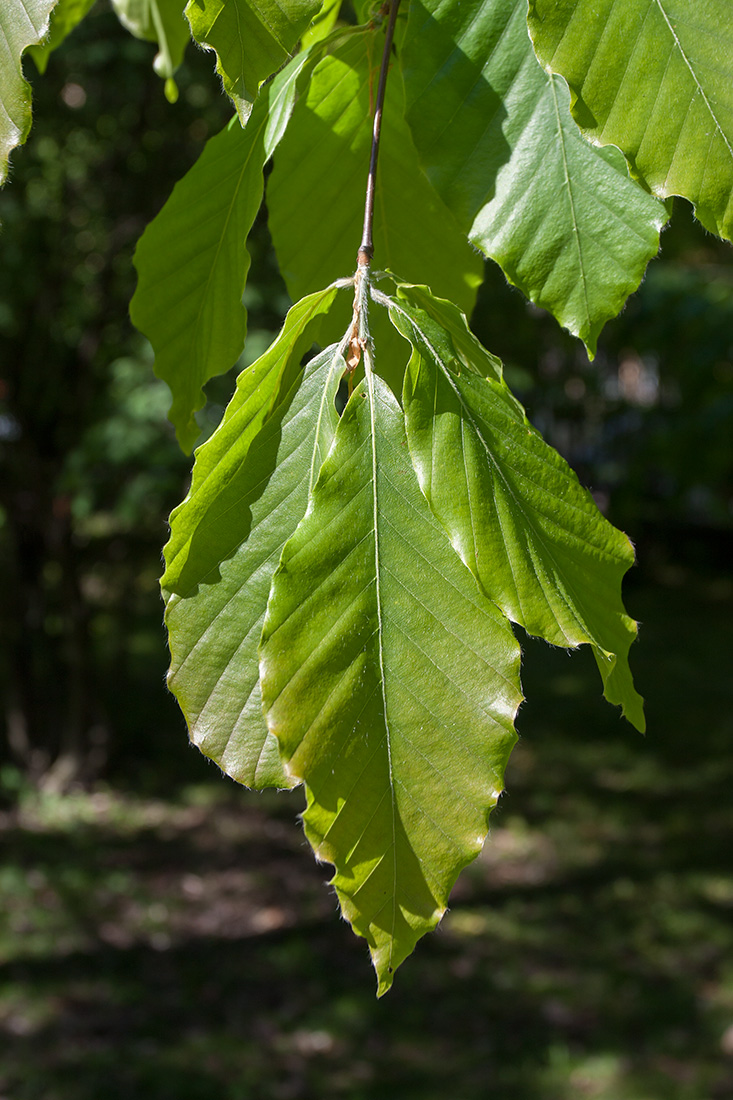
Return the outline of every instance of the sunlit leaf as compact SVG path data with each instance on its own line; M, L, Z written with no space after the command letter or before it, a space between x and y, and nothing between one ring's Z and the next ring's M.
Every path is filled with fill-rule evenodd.
M473 371L478 370L484 376L501 382L503 375L503 364L478 341L468 325L466 316L453 302L439 298L425 285L410 285L409 289L409 299L412 304L417 306L444 330L450 340L453 352L460 364ZM408 293L407 287L404 292Z
M320 0L189 0L185 10L196 42L217 52L217 70L222 77L225 91L232 98L242 125L247 121L262 82L283 65L320 8Z
M608 522L562 457L543 441L505 385L485 372L483 350L477 342L474 362L455 347L450 333L417 306L429 292L421 287L414 300L410 287L402 287L389 309L394 323L414 348L405 377L403 400L409 445L421 487L459 555L480 582L484 591L504 613L531 633L563 647L591 643L609 702L620 704L626 717L639 729L644 729L643 704L634 687L628 663L628 651L636 636L636 624L624 613L620 582L635 558L629 539Z
M582 138L569 112L569 93L562 79L546 74L534 56L526 25L526 0L424 0L411 3L403 55L408 117L424 168L474 245L500 264L508 279L537 304L551 311L561 324L584 341L593 355L600 330L638 286L647 264L659 248L659 232L668 217L665 207L630 179L624 159L616 149L598 149Z
M697 216L710 231L730 239L733 233L733 13L728 0L530 0L530 27L537 53L549 70L563 74L573 92L573 114L578 124L595 143L616 145L625 153L633 170L657 196L682 195L694 203Z
M0 184L4 183L8 168L8 158L12 149L22 144L27 138L31 125L31 88L23 76L21 64L22 53L30 46L41 42L48 30L49 18L55 0L3 0L0 4Z
M512 722L519 701L518 648L504 617L482 595L429 511L408 456L401 409L382 380L368 373L348 403L304 520L285 547L273 584L263 635L261 672L268 725L278 738L287 774L306 783L305 829L318 858L335 864L334 884L345 916L370 945L381 994L390 987L396 968L444 914L452 884L461 868L478 854L486 836L488 816L502 788L504 767L515 738Z
M305 49L324 39L333 29L339 16L342 0L324 0L320 9L302 38L302 47Z
M29 46L28 52L33 59L40 73L45 72L50 54L57 48L81 21L93 6L96 0L58 0L53 9L51 15L48 33L40 44Z
M314 324L332 303L334 290L312 296L294 307L274 345L239 377L237 390L217 431L197 452L191 492L171 518L171 538L165 552L167 569L162 580L171 652L169 684L184 712L193 742L235 779L251 787L293 785L282 771L275 742L262 717L257 649L272 577L281 549L305 513L309 491L332 440L337 419L333 400L346 364L334 345L310 362L301 381L298 361L315 336Z

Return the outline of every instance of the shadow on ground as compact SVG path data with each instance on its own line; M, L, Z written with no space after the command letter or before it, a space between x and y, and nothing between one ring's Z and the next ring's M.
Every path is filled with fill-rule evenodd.
M731 582L669 576L667 585L631 589L627 604L644 625L633 665L648 701L649 733L643 740L600 701L593 660L529 644L520 740L488 846L459 882L445 923L400 970L393 992L377 1003L365 946L345 926L294 821L301 796L250 795L202 770L202 782L162 798L105 790L63 801L30 799L4 820L0 941L0 1096L9 1100L245 1100L398 1100L479 1100L722 1100L733 1095L733 711L729 635L733 598Z

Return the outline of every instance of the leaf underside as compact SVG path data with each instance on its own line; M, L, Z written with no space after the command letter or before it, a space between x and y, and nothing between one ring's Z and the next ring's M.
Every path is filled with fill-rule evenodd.
M154 68L157 74L166 81L166 93L173 102L177 99L177 89L172 77L182 61L185 49L191 39L190 29L183 12L185 0L112 0L112 4L122 24L136 37L156 43L160 49L154 60Z
M243 350L246 333L246 311L241 301L251 260L245 242L261 203L264 186L263 168L286 128L299 77L308 59L302 54L283 71L263 95L244 130L235 121L208 142L195 165L177 185L165 205L139 240L134 259L139 281L130 306L132 322L149 338L155 353L155 373L170 385L173 401L169 415L183 450L190 451L200 433L194 415L205 403L202 387L208 379L231 368Z
M135 256L138 284L130 309L133 324L151 340L155 354L155 373L169 384L174 398L169 417L175 425L181 446L189 452L200 432L193 414L204 405L203 385L209 378L230 368L243 350L246 332L246 313L241 299L251 259L244 243L262 198L262 168L265 158L262 136L266 117L262 113L244 133L238 124L231 124L208 142L193 169L178 183L160 214L148 227L137 245Z
M570 115L568 90L561 78L548 75L536 60L526 28L526 0L467 0L426 0L411 4L403 58L409 121L422 163L439 194L454 213L473 244L499 263L508 279L537 304L551 311L561 324L584 341L592 355L602 326L620 311L628 295L637 289L647 264L658 251L660 230L668 216L664 206L631 180L623 156L615 149L598 149L583 139Z
M501 363L475 340L460 309L421 286L397 284L397 296L374 295L412 351L404 382L403 409L378 373L367 342L365 375L338 418L333 399L346 368L341 345L330 344L301 371L299 364L333 306L336 289L321 290L294 306L272 348L239 377L237 391L218 430L197 453L191 492L172 517L163 582L172 659L169 681L187 717L192 739L232 777L250 786L306 784L305 829L318 859L330 862L343 913L370 945L381 995L419 938L440 921L457 874L481 849L515 735L512 722L520 700L519 651L508 619L559 645L592 644L609 698L638 726L644 726L641 701L634 691L627 660L636 625L622 611L619 580L634 558L628 539L609 525L562 459L537 436L503 382Z
M488 816L502 789L504 768L515 738L512 721L520 699L518 647L505 620L482 595L431 515L406 451L403 415L393 395L380 379L368 373L347 404L306 516L285 548L273 582L261 648L262 689L269 727L278 738L287 774L306 783L305 830L318 858L335 864L334 884L345 916L369 944L377 973L379 996L391 986L394 972L420 937L439 923L458 871L478 854L486 836Z
M257 649L271 581L283 545L305 513L310 486L335 431L336 415L334 397L346 364L333 346L308 364L301 382L298 363L317 333L316 325L332 303L335 291L325 291L299 303L290 312L276 344L242 374L224 420L212 437L197 452L191 492L171 517L171 538L165 550L166 570L162 580L171 650L169 684L186 716L191 739L231 777L250 787L291 786L280 765L276 743L268 733L261 709Z
M694 203L696 215L707 229L730 240L733 230L733 82L730 75L733 52L733 25L729 0L578 0L531 0L529 25L538 56L549 70L562 74L571 86L574 120L595 143L616 145L623 151L634 171L658 197L682 195Z

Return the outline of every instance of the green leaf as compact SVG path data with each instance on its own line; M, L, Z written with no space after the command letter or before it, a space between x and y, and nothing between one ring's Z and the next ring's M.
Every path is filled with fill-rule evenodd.
M602 325L619 312L629 294L638 288L646 266L659 248L659 233L668 216L664 206L629 178L627 165L617 149L598 149L583 139L570 115L568 90L563 81L544 72L534 56L526 27L526 0L498 0L490 5L478 0L425 0L411 4L403 55L409 121L422 163L435 187L475 246L500 264L507 278L535 303L551 311L562 325L583 340L593 355Z
M57 48L82 20L97 0L58 0L51 14L48 34L40 44L30 46L28 50L41 74L45 72L50 54Z
M484 376L501 383L503 376L503 364L479 342L469 327L465 314L452 302L439 298L433 294L427 286L409 285L409 299L412 304L416 305L443 329L450 338L453 351L459 364L473 371L477 370ZM408 294L407 284L398 284L401 289Z
M31 125L31 87L22 75L21 58L24 51L30 46L41 42L48 30L50 13L56 0L3 0L0 4L0 186L5 180L8 168L8 158L12 149L22 144L27 138Z
M217 52L217 71L222 77L225 91L233 101L242 125L246 123L262 82L284 64L320 7L320 0L189 0L185 10L194 37L198 43Z
M199 160L178 184L160 213L146 229L137 247L134 259L139 281L130 308L133 323L148 337L155 351L155 373L169 384L174 398L169 415L183 449L189 451L200 433L193 414L206 403L202 388L208 379L231 368L243 350L246 333L246 311L241 302L251 258L244 244L260 206L264 187L263 168L286 128L294 99L297 79L308 58L301 54L269 87L244 130L235 121L208 142Z
M354 36L316 66L306 92L294 107L293 122L277 153L267 191L270 226L283 277L293 299L354 271L362 229L364 200L372 132L371 105L376 86L383 34L373 29ZM398 70L392 69L388 83L381 135L374 228L375 266L392 268L403 276L432 282L436 289L470 311L482 276L482 263L421 171L411 136L403 118L404 104Z
M157 43L159 50L154 61L154 69L166 82L166 95L172 102L177 99L177 88L172 77L181 63L187 45L191 37L189 27L183 15L184 0L112 0L113 6L122 24L135 36L144 40Z
M320 318L329 311L337 293L334 288L328 288L305 298L291 308L276 339L263 355L238 377L236 390L217 429L197 451L192 476L191 488L184 502L175 509L171 516L171 537L165 549L166 571L161 581L162 588L176 591L183 584L182 573L187 561L189 539L209 506L209 495L204 490L206 482L235 444L246 451L255 435L259 432L272 408L273 400L284 371L291 363L297 363L320 333L313 327L320 325Z
M644 729L643 702L634 689L628 662L628 651L636 636L636 624L625 614L621 597L621 579L635 559L629 539L602 517L592 497L560 455L543 441L503 382L486 374L478 340L474 362L458 352L449 332L418 307L429 291L403 286L389 305L392 321L414 348L405 377L403 400L410 451L422 490L461 558L478 579L485 593L514 621L553 644L574 647L584 642L592 645L609 702L622 705L624 715L640 730Z
M305 513L309 492L333 437L337 420L334 397L346 365L335 344L309 362L301 382L298 363L314 336L313 326L332 303L336 291L325 291L302 302L292 309L278 338L262 358L243 372L222 424L197 453L191 492L171 518L171 537L165 552L167 569L162 580L171 652L169 683L186 717L191 739L233 778L251 787L293 785L281 769L276 744L262 717L257 649L271 583L281 549Z
M635 172L658 197L681 195L693 202L698 219L710 230L730 240L733 230L733 24L730 0L530 0L530 28L538 56L549 70L563 74L573 93L573 115L584 132L597 144L619 146Z
M302 39L302 48L306 49L325 39L333 30L339 17L342 0L325 0Z
M369 943L382 995L391 986L394 972L420 938L440 921L458 871L478 854L486 836L488 816L502 789L505 764L515 739L512 723L520 698L517 644L505 619L478 591L474 579L457 558L421 494L406 449L402 411L384 383L368 371L344 411L305 518L287 544L273 582L261 647L261 682L268 725L277 737L288 775L307 784L305 830L318 858L335 864L334 882L344 915Z

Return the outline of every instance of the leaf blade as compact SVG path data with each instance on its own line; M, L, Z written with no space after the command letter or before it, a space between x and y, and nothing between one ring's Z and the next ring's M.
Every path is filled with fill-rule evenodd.
M308 310L292 310L286 337L243 374L224 423L198 452L191 493L171 518L171 538L165 552L167 567L162 582L171 652L169 684L184 712L192 741L234 779L251 787L291 785L281 767L276 744L262 717L257 649L272 577L282 546L305 513L310 487L335 431L336 414L333 402L345 364L335 345L308 363L301 381L296 370L302 348L312 334L313 323L330 304L333 294L313 297Z
M178 93L173 77L175 72L182 62L186 47L191 39L190 29L183 14L184 0L112 0L113 7L123 26L137 38L156 43L160 49L153 62L154 71L166 82L166 96L172 102L176 101Z
M9 0L0 7L0 186L7 177L9 153L16 147L24 143L31 128L31 88L23 76L21 62L23 53L31 46L40 43L48 31L49 21L55 0Z
M316 66L306 93L295 107L294 125L281 143L268 184L267 199L273 238L287 288L294 299L353 271L362 228L364 195L372 131L370 91L381 41L376 32L359 31ZM465 240L452 217L421 172L410 134L403 120L404 106L398 71L392 70L388 81L380 147L374 229L375 265L391 268L408 277L431 279L436 287L468 311L472 308L483 267ZM305 209L318 227L318 232L305 235L297 230Z
M96 0L58 0L52 11L47 35L39 44L30 46L28 50L41 74L45 72L50 54L57 48L85 16L94 4Z
M263 81L282 66L319 9L321 0L209 0L189 0L185 10L193 35L198 43L215 51L217 56L217 71L222 78L225 91L232 99L242 126L246 123Z
M681 194L695 205L697 217L711 231L730 240L733 232L733 33L726 0L701 0L693 6L681 0L604 0L600 3L530 0L529 26L537 53L546 67L565 76L573 94L573 115L584 132L598 145L617 145L624 153L636 174L644 180L653 193L663 198Z
M302 45L305 49L327 37L335 27L339 17L342 0L324 0L320 8L302 39Z
M583 139L569 113L569 94L562 81L545 73L534 56L526 27L526 4L517 0L500 0L493 4L447 0L424 0L410 9L403 61L408 101L407 116L426 171L476 247L500 264L507 278L537 304L547 309L594 354L599 332L639 284L647 264L658 251L660 230L668 216L664 206L631 180L624 160L617 150L599 150Z
M345 916L369 943L381 995L391 986L394 972L421 936L438 924L458 871L478 853L485 837L488 816L501 791L504 767L514 741L513 720L519 701L518 648L506 621L483 599L426 506L404 447L404 423L398 404L385 384L369 372L342 415L333 447L314 491L310 510L285 548L272 587L261 647L261 677L268 724L277 737L288 772L306 781L308 803L303 822L317 857L335 864L334 884Z
M502 381L463 368L449 334L413 304L410 287L402 287L389 307L394 324L411 343L414 350L405 377L403 400L409 445L421 488L461 558L478 579L484 591L510 619L553 644L572 647L589 642L599 667L607 700L622 706L625 717L640 730L644 729L643 704L634 687L627 656L636 635L636 624L626 615L621 598L621 579L635 559L630 541L607 522L562 457L544 442ZM446 455L461 455L461 463L448 464Z
M261 203L264 186L262 168L286 130L294 100L296 84L308 57L302 54L273 82L244 130L234 121L206 144L201 157L177 185L157 217L147 226L133 257L139 280L130 307L132 322L151 341L155 354L155 373L171 387L173 401L169 415L183 450L190 451L199 433L194 414L204 405L203 385L209 378L230 368L242 352L246 334L246 311L241 301L251 260L245 242Z

